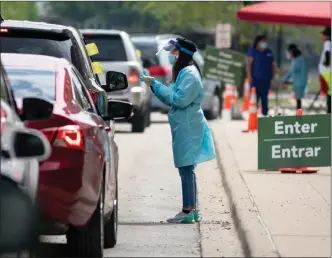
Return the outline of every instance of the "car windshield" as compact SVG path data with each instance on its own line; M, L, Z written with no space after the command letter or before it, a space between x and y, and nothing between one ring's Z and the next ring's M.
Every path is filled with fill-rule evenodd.
M160 63L160 61L156 55L157 51L158 53L157 43L155 42L138 42L133 41L135 47L141 51L141 56L142 60L149 60L154 65L159 65Z
M35 97L39 97L44 98L55 101L55 87L56 75L55 71L23 68L16 67L14 68L12 67L6 68L7 74L13 90L15 98Z
M119 62L128 61L126 53L122 39L120 35L90 35L84 34L84 38L87 44L91 43L95 43L97 45L99 52L99 54L94 55L93 58L94 61L121 61Z

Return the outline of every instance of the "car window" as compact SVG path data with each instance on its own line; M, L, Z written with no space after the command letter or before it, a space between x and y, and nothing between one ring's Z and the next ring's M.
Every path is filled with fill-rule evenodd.
M88 111L95 111L94 107L92 105L89 100L89 98L87 95L86 90L83 83L78 77L74 70L72 70L72 79L74 87L74 92L75 98L80 106L85 110Z
M1 53L18 53L29 54L46 55L60 58L64 58L71 62L73 61L72 59L70 50L72 46L72 43L70 38L62 36L49 38L45 37L43 38L44 33L39 35L35 33L31 33L30 37L26 35L22 35L14 33L7 36L0 34L1 46Z
M81 50L77 47L74 46L72 40L68 36L58 33L48 33L41 31L36 31L32 32L27 30L14 30L4 34L0 34L1 46L1 53L18 53L29 54L44 55L51 56L59 58L64 58L73 64L80 72L84 79L88 79L91 75L87 66L88 65L84 59Z
M5 84L4 77L3 79L3 75L2 72L0 76L1 78L1 90L0 92L1 96L0 94L1 99L5 101L6 103L10 103L9 92L8 94L7 88Z
M153 65L159 65L159 59L156 55L157 51L158 53L157 43L152 41L153 42L149 42L135 41L134 42L135 47L141 51L141 56L142 60L150 60L150 63L151 61Z
M99 54L93 56L93 60L102 62L103 61L128 61L124 45L122 39L120 35L98 35L84 34L85 42L86 40L87 44L91 43L95 43L97 45L99 52Z
M6 69L11 86L14 93L15 97L19 98L32 97L40 97L55 101L56 97L56 71L46 70L34 69L22 67L11 67Z
M86 44L82 35L79 31L75 30L74 29L74 33L75 39L77 39L79 47L81 51L82 57L84 60L83 64L84 64L86 72L87 70L88 76L89 78L93 78L94 76L93 70L92 69L91 58L89 57L85 46Z

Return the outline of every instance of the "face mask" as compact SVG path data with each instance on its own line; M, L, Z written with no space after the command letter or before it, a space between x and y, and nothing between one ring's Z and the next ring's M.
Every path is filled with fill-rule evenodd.
M266 49L268 45L267 42L262 42L260 45L262 49Z
M291 60L291 57L289 52L286 52L286 58L287 60Z
M176 63L178 57L176 55L170 54L169 53L168 57L170 64L173 65Z

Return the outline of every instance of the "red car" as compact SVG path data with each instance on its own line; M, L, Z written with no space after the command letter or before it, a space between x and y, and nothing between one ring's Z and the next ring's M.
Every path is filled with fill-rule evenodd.
M43 219L48 226L43 228L42 234L66 234L68 248L75 257L102 257L104 248L112 247L116 244L117 228L117 180L118 158L117 146L114 140L114 128L107 126L103 120L129 119L134 109L130 103L112 100L108 104L108 117L102 117L98 115L93 101L79 73L73 65L66 60L48 56L21 54L6 54L2 53L1 58L8 75L19 110L23 97L37 97L46 99L54 104L53 113L49 119L40 121L29 121L29 117L24 118L27 127L38 129L46 135L52 146L52 153L49 159L40 163L39 189L37 196ZM123 73L113 72L107 72L107 84L114 90L122 90L129 86L126 77ZM44 112L36 105L30 116L37 117Z

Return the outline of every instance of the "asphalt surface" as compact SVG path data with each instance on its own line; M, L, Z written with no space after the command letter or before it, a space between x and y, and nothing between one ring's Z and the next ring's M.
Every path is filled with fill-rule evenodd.
M174 215L181 210L182 201L180 179L177 171L174 167L171 146L171 139L170 130L166 115L154 113L152 119L152 125L142 134L135 134L130 132L130 124L116 124L116 139L119 146L120 159L119 168L119 228L118 243L114 249L107 249L104 253L104 257L243 257L242 247L237 235L230 211L230 207L224 190L219 167L216 160L198 166L197 174L199 197L199 206L203 220L199 223L188 225L167 224L166 219ZM43 243L41 254L48 257L55 256L65 256L64 250L65 236L53 237L43 237Z

